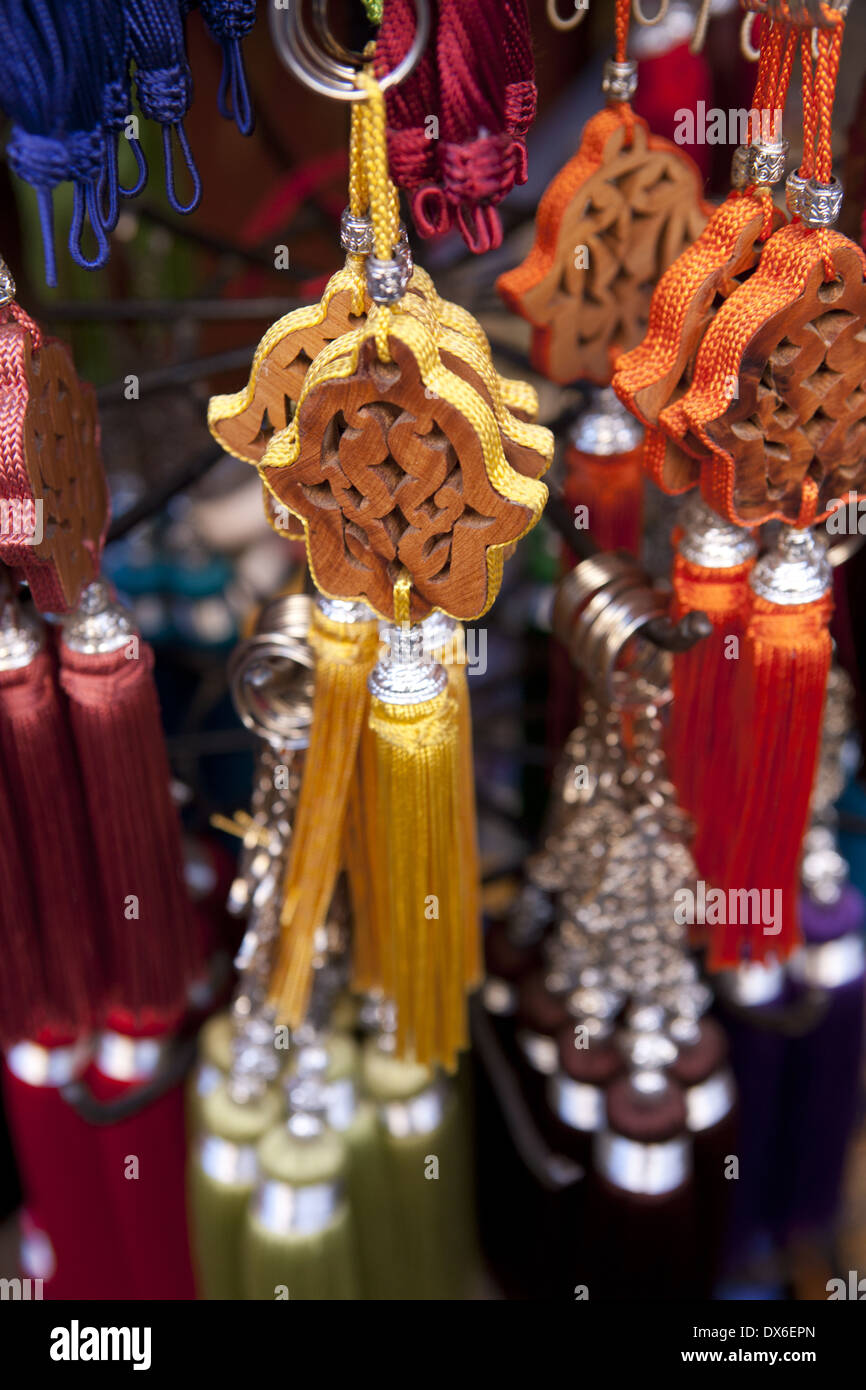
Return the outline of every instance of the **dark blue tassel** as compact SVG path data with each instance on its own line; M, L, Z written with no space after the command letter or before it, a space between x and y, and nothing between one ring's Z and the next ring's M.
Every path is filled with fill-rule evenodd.
M224 59L217 104L221 114L225 119L234 119L241 133L248 136L254 128L254 118L242 55L242 42L253 26L256 16L256 0L201 0L201 8L208 27L223 49Z
M53 188L67 180L74 183L73 217L69 237L70 253L78 263L89 268L105 264L109 247L97 193L105 164L105 140L101 122L101 101L111 55L99 39L106 0L77 0L74 8L60 0L8 0L0 9L0 105L14 121L7 152L11 170L36 190L43 241L47 284L57 284L53 221ZM96 243L96 256L89 260L81 247L85 218L89 219Z
M201 181L182 125L192 99L192 77L185 53L183 27L184 0L124 0L127 58L135 63L135 84L138 101L145 116L162 126L167 194L171 206L179 213L191 212L198 205L201 195ZM193 186L192 197L186 205L181 203L175 186L172 141L173 131L177 137Z

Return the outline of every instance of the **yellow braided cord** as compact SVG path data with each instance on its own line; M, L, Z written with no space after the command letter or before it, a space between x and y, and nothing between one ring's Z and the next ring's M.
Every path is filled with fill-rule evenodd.
M386 135L386 113L384 95L379 84L369 69L356 74L356 84L366 92L367 100L361 104L364 145L364 158L373 230L374 253L378 259L385 260L392 256L398 233L398 221L392 187L388 175Z
M210 431L226 451L247 462L256 462L228 445L217 432L221 422L241 414L248 408L254 398L258 377L263 365L274 349L286 338L310 328L319 326L325 321L331 300L339 293L347 290L350 294L351 314L362 317L367 303L362 258L349 256L345 266L329 279L319 303L291 311L273 324L261 339L255 352L247 384L240 392L212 396L209 401L207 418Z
M365 159L362 103L353 102L351 112L349 182L349 207L353 216L362 217L367 215L369 203Z
M468 310L441 297L436 290L433 280L423 268L415 266L409 288L417 291L430 303L436 318L446 327L470 339L492 361L492 353L488 339L482 327ZM519 410L534 419L538 413L538 394L529 383L503 377L496 373L503 402L510 410Z
M475 340L447 327L440 321L433 320L432 329L437 338L440 349L449 352L466 363L481 380L489 393L497 424L506 437L536 452L544 462L546 470L552 464L555 443L553 433L545 427L522 421L513 416L503 401L501 386L503 382L494 369L490 358L479 346ZM432 316L434 308L416 295L407 295L401 305L403 312L420 317L420 306L424 305Z
M411 578L405 570L393 587L394 615L394 622L398 624L410 622L411 584Z

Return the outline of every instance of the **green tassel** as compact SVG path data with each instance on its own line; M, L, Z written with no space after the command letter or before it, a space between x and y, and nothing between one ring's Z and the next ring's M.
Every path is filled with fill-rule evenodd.
M290 1126L280 1126L263 1137L258 1150L260 1181L246 1218L243 1240L244 1297L254 1300L353 1300L361 1298L354 1227L345 1194L347 1148L341 1137L324 1128L306 1135L292 1132Z
M215 1089L231 1069L232 1057L233 1023L228 1011L210 1016L198 1034L198 1060L188 1080L186 1095L186 1113L188 1134L194 1138L203 1127L203 1099Z
M384 1192L389 1214L382 1218L374 1298L396 1300L459 1300L467 1297L477 1258L466 1110L455 1083L415 1063L398 1060L373 1038L365 1044L362 1070L365 1089L377 1107L379 1151L374 1173L366 1175L371 1185L371 1201Z
M243 1297L240 1270L240 1243L246 1211L256 1183L255 1147L263 1136L278 1121L284 1108L280 1093L270 1089L260 1099L240 1104L231 1098L225 1081L198 1100L201 1132L193 1148L187 1167L187 1191L196 1286L200 1297L207 1300L237 1300Z
M348 1153L347 1188L357 1240L362 1294L366 1300L390 1296L380 1291L394 1285L389 1272L396 1257L395 1234L391 1228L391 1209L386 1172L383 1166L377 1113L372 1101L359 1095L359 1049L353 1038L332 1033L325 1043L329 1064L324 1076L328 1101L327 1115L329 1124L343 1137Z

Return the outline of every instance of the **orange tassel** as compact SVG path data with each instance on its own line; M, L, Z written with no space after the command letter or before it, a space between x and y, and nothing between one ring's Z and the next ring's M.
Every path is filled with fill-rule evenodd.
M747 947L750 959L786 958L799 942L798 873L821 737L823 707L831 656L831 642L828 627L832 611L831 569L810 531L785 528L776 549L757 563L750 579L750 608L742 655L743 669L733 716L739 755L732 761L735 797L733 832L719 877L731 905L732 890L751 892L760 894L760 921L729 920L713 936L708 964L711 970L736 965Z
M610 387L593 391L589 406L576 420L564 455L565 469L564 494L577 524L588 530L601 550L626 549L637 555L641 544L643 503L643 430L619 402ZM577 509L582 507L586 510L583 517Z
M718 849L734 819L730 773L730 713L738 677L748 591L748 579L755 562L756 546L748 532L724 521L696 496L684 506L673 571L673 619L678 619L688 612L703 611L714 625L712 633L689 650L675 655L673 663L673 702L668 749L669 764L680 804L695 821L693 852L699 872L707 881L716 881Z

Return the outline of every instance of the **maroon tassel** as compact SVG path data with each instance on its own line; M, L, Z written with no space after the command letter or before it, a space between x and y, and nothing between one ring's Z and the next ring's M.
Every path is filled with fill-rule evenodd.
M20 835L12 790L8 783L9 770L4 760L0 773L0 943L0 1046L6 1047L33 1034L47 1023L47 1013L41 955L39 950L33 889Z
M24 1193L21 1227L21 1263L24 1276L44 1280L42 1296L47 1299L113 1299L130 1278L105 1200L104 1183L99 1166L99 1130L82 1119L61 1095L60 1087L78 1080L88 1061L88 1042L41 1038L39 1042L23 1041L8 1051L2 1073L4 1103Z
M17 616L13 603L4 607L0 669L0 747L22 855L12 879L27 865L34 892L33 904L39 931L28 946L32 956L41 956L42 984L35 1027L46 1023L58 1031L75 1035L90 1028L100 1002L101 984L96 945L97 915L94 906L92 885L95 881L87 817L75 751L50 652L43 645L40 627Z
M186 1138L183 1084L180 1080L134 1113L99 1128L97 1143L103 1197L126 1278L113 1297L133 1300L193 1300L195 1295L187 1229L185 1188ZM124 1097L153 1081L164 1065L177 1018L162 1026L137 1023L127 1014L116 1012L109 1016L106 1030L100 1034L86 1083L93 1096L105 1105L121 1102Z
M108 1003L128 1010L138 1017L168 1016L183 1008L189 986L201 965L193 917L184 882L180 828L170 795L170 776L153 676L153 651L137 634L125 612L111 602L107 585L100 580L86 588L79 611L66 623L59 649L62 685L68 697L72 728L82 772L103 897L109 964Z

